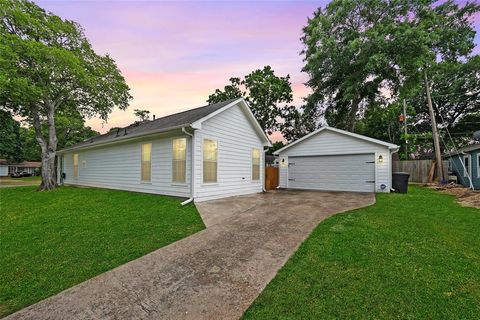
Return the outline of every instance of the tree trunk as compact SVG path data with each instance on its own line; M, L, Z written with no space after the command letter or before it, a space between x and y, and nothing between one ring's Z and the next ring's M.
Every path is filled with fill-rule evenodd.
M51 190L57 187L56 177L55 162L56 151L52 152L47 150L46 154L42 152L42 169L41 171L42 181L39 187L38 191Z
M37 140L42 150L42 167L41 171L42 181L37 191L51 190L57 187L56 177L55 162L57 143L54 115L55 109L55 104L53 103L46 102L48 133L48 142L45 138L42 132L40 119L38 110L35 106L33 113L33 124L35 131Z
M352 103L350 111L348 116L347 130L351 132L354 132L356 123L356 116L359 109L359 106L361 99L357 98L356 99L352 101Z

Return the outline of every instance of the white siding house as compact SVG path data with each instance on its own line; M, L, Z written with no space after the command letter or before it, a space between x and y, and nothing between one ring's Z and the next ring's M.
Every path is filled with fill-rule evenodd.
M271 145L268 139L243 99L235 99L228 101L194 109L151 121L141 123L93 138L59 152L59 182L66 184L98 187L159 194L189 198L197 202L225 197L259 192L263 190L264 148ZM260 155L259 167L253 166L253 152ZM252 176L254 171L260 171L259 176Z
M373 192L389 192L391 188L392 164L392 154L398 151L398 146L375 139L330 127L324 127L294 142L275 152L279 156L280 170L279 185L283 188L308 189L344 191Z

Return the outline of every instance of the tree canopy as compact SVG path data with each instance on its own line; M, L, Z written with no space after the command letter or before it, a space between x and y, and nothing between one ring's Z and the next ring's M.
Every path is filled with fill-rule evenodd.
M32 2L24 0L9 0L0 2L0 78L0 107L22 117L35 128L36 139L42 151L42 180L41 189L51 189L56 186L54 164L58 141L57 134L56 115L77 113L83 117L98 116L105 121L114 107L126 109L130 99L129 88L111 56L96 54L85 35L80 25L72 21L63 19L42 9ZM46 125L48 129L45 133L41 125Z
M310 107L318 109L330 125L354 131L356 124L370 107L390 103L404 97L411 97L412 93L418 91L423 71L429 71L441 62L456 63L466 58L474 47L473 39L475 34L470 19L479 9L478 5L470 3L461 6L449 0L442 3L431 0L408 0L398 1L376 0L333 0L323 9L318 9L303 30L302 41L305 47L303 51L305 65L303 69L310 76L307 84L314 91L308 98Z
M269 134L278 129L278 119L281 115L281 104L286 104L292 102L293 98L289 75L282 77L276 76L274 71L270 66L266 66L262 69L258 69L245 76L243 79L237 78L230 78L230 84L226 85L223 90L217 88L214 93L209 96L207 100L208 103L214 103L223 101L234 98L244 97L251 107L252 112L263 129Z
M11 162L22 162L24 159L23 148L22 150L23 145L20 133L20 126L19 122L14 119L11 114L7 111L0 110L0 158L5 159Z
M144 121L149 120L150 116L150 111L146 110L138 109L134 109L134 115L139 118L140 121Z

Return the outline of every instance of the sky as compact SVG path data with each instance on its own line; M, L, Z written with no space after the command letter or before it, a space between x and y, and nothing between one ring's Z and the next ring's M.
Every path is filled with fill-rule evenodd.
M96 53L110 55L116 62L130 88L133 99L127 111L113 110L107 124L96 118L87 120L87 125L102 133L113 127L130 125L134 120L133 109L147 109L158 118L173 113L205 105L208 95L227 84L230 77L240 77L269 64L278 76L290 75L294 97L294 104L299 106L310 90L303 84L307 79L306 74L301 72L303 63L301 54L302 45L300 40L302 29L318 7L325 6L328 1L212 1L208 2L194 1L51 1L37 0L37 4L63 18L73 20L81 24ZM480 44L480 15L474 18L474 25L477 32L476 43ZM277 140L279 136L273 136L272 140ZM478 44L475 51L480 53Z

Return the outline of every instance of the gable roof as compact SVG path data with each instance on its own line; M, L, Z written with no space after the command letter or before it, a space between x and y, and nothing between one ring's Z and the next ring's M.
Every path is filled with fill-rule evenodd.
M442 157L448 157L460 155L465 153L469 153L474 151L476 150L480 150L480 143L475 143L477 144L470 145L455 151L448 152L443 154Z
M399 147L397 145L372 138L358 134L343 130L327 126L325 126L297 140L274 152L275 155L277 155L283 151L307 139L324 131L330 131L345 135L361 140L370 142L376 144L382 145L387 147L390 149L398 149Z
M141 122L137 122L126 127L93 137L64 149L57 152L68 151L81 148L106 144L151 134L169 131L186 127L191 127L195 129L201 128L201 122L239 103L248 109L249 116L253 117L254 125L255 129L260 133L269 145L270 143L263 130L253 116L248 106L243 98L236 98L213 104L208 105L173 114L153 120L149 120Z

